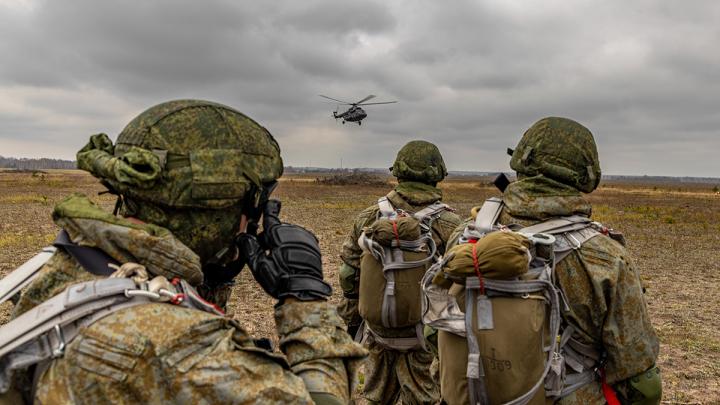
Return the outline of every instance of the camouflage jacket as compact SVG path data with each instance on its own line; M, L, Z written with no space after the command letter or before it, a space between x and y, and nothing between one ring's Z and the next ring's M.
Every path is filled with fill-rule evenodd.
M360 318L358 313L357 302L360 274L360 265L362 250L358 244L358 240L365 227L369 226L378 219L380 214L379 207L375 204L362 211L357 217L351 230L343 243L341 255L342 263L340 271L340 283L344 293L345 299L339 306L339 312L348 324L359 324ZM387 196L393 207L405 210L409 212L416 212L435 202L442 200L442 190L419 182L402 182L392 191ZM446 244L453 230L462 222L461 218L451 211L445 211L432 223L433 236L437 244L440 254L444 253Z
M269 352L255 346L254 341L236 321L201 311L163 303L151 303L118 310L88 326L67 346L64 356L51 362L38 379L33 399L38 403L305 403L341 403L349 401L355 363L367 353L343 331L343 325L334 308L324 301L303 302L291 301L275 308L275 320L283 354ZM151 274L170 276L175 272L202 279L198 257L163 228L148 224L139 225L105 213L82 196L75 195L60 203L54 213L54 220L68 232L74 242L82 245L99 247L121 263L131 261L145 265ZM85 270L69 255L60 250L46 264L39 275L22 295L13 314L17 316L62 291L69 285L97 278ZM14 387L21 392L25 387L21 385Z
M564 319L576 327L576 335L581 342L593 345L606 354L606 381L622 391L625 381L644 372L655 364L659 350L659 342L648 314L640 277L626 248L608 236L600 234L585 242L580 249L574 251L556 265L555 273L559 285L566 297L571 310L563 314ZM505 225L514 224L528 226L552 217L575 215L591 216L591 205L573 188L540 176L520 180L509 185L503 195L504 207L498 222ZM560 404L605 404L599 381L582 388L561 400ZM464 229L474 219L470 218L456 229L450 239L450 246L456 244Z

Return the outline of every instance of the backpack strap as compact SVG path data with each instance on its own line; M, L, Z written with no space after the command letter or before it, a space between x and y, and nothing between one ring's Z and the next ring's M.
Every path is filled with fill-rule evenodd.
M55 253L57 249L53 246L42 248L42 251L8 274L4 278L0 280L0 304L5 302L34 280L39 273L39 271Z
M109 278L76 284L69 287L61 293L24 313L0 328L0 392L5 392L9 387L13 371L62 356L66 346L79 332L82 328L103 317L117 310L147 302L147 298L139 297L133 298L125 293L130 290L139 288L130 278Z
M79 283L71 286L59 294L24 313L1 327L0 328L0 356L4 355L15 348L53 329L58 325L66 324L88 315L100 309L121 301L129 300L125 295L126 290L138 288L131 279L121 278L110 278Z
M381 217L388 218L392 218L397 215L396 211L392 204L389 200L387 196L384 196L378 199L378 205L380 212Z
M0 393L6 392L9 387L13 371L36 364L40 364L62 356L67 345L78 335L81 330L102 318L122 309L153 302L163 302L200 310L222 316L223 314L216 306L203 300L189 283L180 279L170 282L161 275L151 280L137 284L130 278L114 277L90 281L71 285L61 293L33 308L0 327Z
M497 221L504 205L502 199L497 197L491 197L486 200L477 214L475 220L475 227L476 231L484 233L490 232Z
M75 243L70 239L68 234L65 230L61 230L53 244L57 248L65 251L75 259L84 269L92 274L107 277L116 270L109 264L119 265L119 262L110 256L101 249L87 246L82 246Z
M528 235L532 235L541 233L553 235L555 239L553 250L555 258L555 263L558 263L574 250L578 249L588 240L602 233L597 228L597 224L593 222L587 217L577 215L573 216L552 218L534 225L523 228L518 232Z
M361 341L363 344L369 340L372 340L382 346L390 349L403 352L411 350L420 349L427 350L425 339L423 332L423 323L418 323L415 327L416 336L412 337L383 337L371 329L366 323Z
M436 216L444 211L452 211L452 207L451 209L450 206L439 201L437 201L429 205L413 214L413 215L418 221L423 222L427 218L431 218Z
M485 201L476 215L474 223L470 224L465 228L461 237L458 242L460 243L464 243L470 240L476 240L481 238L487 233L494 229L504 204L501 198L496 197L492 197L485 200Z

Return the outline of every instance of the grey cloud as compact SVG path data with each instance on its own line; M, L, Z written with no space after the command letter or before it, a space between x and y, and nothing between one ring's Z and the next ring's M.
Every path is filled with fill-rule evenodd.
M206 98L234 106L267 126L281 142L286 162L293 164L339 165L339 155L350 165L383 167L405 141L419 137L439 143L451 169L507 170L506 146L512 146L535 120L548 115L568 116L586 124L596 135L606 173L720 175L720 165L707 151L716 150L720 120L720 57L716 48L720 38L720 4L712 1L683 2L644 0L630 3L617 0L581 2L461 1L451 3L432 1L342 2L326 0L261 2L245 1L39 1L28 11L0 7L0 150L4 140L58 142L37 154L73 153L67 145L81 145L91 133L105 131L114 136L131 117L151 105L173 98ZM350 101L375 93L379 100L399 100L399 104L367 107L369 117L361 126L336 123L329 115L336 105L318 97L318 93Z

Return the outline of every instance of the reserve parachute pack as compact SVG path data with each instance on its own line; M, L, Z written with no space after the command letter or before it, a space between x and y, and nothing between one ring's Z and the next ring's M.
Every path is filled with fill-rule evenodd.
M512 405L541 404L564 397L596 379L598 370L602 365L602 354L595 348L580 342L573 337L574 327L563 320L562 311L569 309L563 294L554 279L555 265L589 239L602 233L607 233L607 229L583 216L559 217L513 231L496 223L504 203L498 198L490 198L482 206L473 224L467 226L458 244L449 249L442 261L434 264L422 280L423 296L422 306L423 322L439 330L439 346L442 395L447 404L507 404Z
M421 322L421 295L420 282L428 269L436 261L438 249L432 234L432 223L443 211L451 209L445 204L436 202L415 213L410 213L393 207L387 197L378 199L379 213L378 219L363 231L357 243L363 250L360 267L359 312L365 323L365 335L370 334L374 340L384 346L397 350L407 350L424 347L423 326ZM378 330L393 328L408 328L413 326L416 331L415 337L401 338L384 337Z

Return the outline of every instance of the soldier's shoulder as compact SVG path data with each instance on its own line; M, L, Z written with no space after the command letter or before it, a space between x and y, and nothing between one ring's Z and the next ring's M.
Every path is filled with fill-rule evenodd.
M620 243L609 236L604 234L600 234L589 239L582 245L580 250L589 252L602 253L609 257L625 259L628 257L629 253L625 246Z
M438 220L442 221L446 223L450 226L455 227L463 222L462 218L457 214L457 211L451 210L445 210L439 215Z
M585 267L590 272L598 276L614 278L618 276L620 271L626 268L631 261L628 250L621 244L604 234L600 234L589 239L578 249L578 253Z
M361 211L355 218L355 225L359 227L363 227L369 225L377 219L379 211L379 207L375 204L368 207Z

